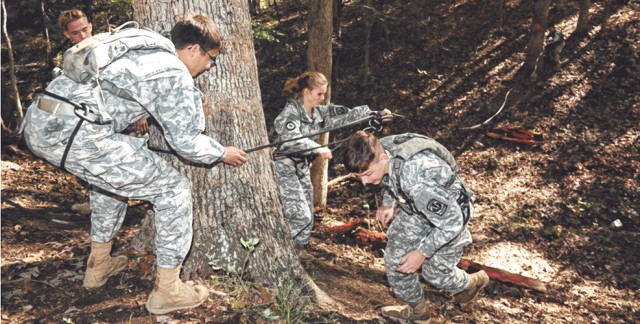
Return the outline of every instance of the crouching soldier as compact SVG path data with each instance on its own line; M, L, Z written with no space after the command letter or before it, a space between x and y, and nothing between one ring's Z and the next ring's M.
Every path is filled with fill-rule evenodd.
M349 138L344 151L344 162L346 169L356 174L363 184L381 185L385 187L382 205L377 209L376 218L384 228L390 224L387 232L388 242L385 252L385 263L388 280L394 294L409 306L387 306L382 309L382 315L398 319L417 320L429 318L429 306L425 299L417 273L421 269L422 277L430 284L453 294L457 303L468 303L490 282L487 275L483 270L470 275L456 267L463 254L463 248L473 242L466 226L472 213L471 193L457 174L458 168L452 155L440 144L425 136L410 133L386 137L379 140L373 135L360 130ZM399 208L394 216L395 207Z
M85 85L72 80L73 70L67 68L66 53L64 74L54 79L39 98L29 108L23 124L24 138L33 153L93 185L90 193L91 213L91 248L83 285L87 288L103 287L109 277L115 275L127 266L127 257L110 257L112 241L123 222L127 207L127 197L152 202L155 212L157 277L146 306L151 313L160 314L198 306L208 298L208 288L203 285L188 286L179 279L181 265L191 246L193 213L190 181L167 162L146 147L144 138L129 136L119 133L129 125L150 116L154 117L162 131L168 144L184 159L210 166L219 162L236 166L247 162L246 153L235 147L226 147L204 134L204 114L199 90L194 87L193 78L215 65L215 58L223 48L221 35L210 18L199 15L191 15L176 23L171 32L171 41L157 34L159 44L167 43L165 47L153 49L134 47L105 66L100 65L98 82L102 95L88 95L82 90ZM73 47L86 46L89 40L98 42L99 36L95 36Z

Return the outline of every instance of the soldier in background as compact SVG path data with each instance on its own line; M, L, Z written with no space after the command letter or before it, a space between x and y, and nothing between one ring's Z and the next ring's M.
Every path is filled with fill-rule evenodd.
M320 133L323 129L327 129L345 124L367 116L373 112L365 105L352 108L333 104L323 105L328 84L326 77L321 72L307 71L296 77L290 78L285 82L283 93L289 96L287 103L275 120L274 127L279 136L278 141L300 138L298 140L287 142L278 147L274 153L277 157L274 163L281 201L284 214L289 226L291 237L296 245L300 259L304 261L313 261L313 256L304 250L308 243L311 235L313 224L313 189L310 176L310 163L318 154L325 159L332 159L332 151L327 147L320 146L316 141L319 135L301 138L309 134ZM392 113L386 109L379 113L384 116ZM301 154L295 151L307 150Z
M93 30L92 23L88 21L86 14L81 10L75 8L61 12L58 18L58 24L64 35L68 39L74 44L77 44L93 35ZM145 136L148 132L148 123L146 117L128 126L125 130L121 131L125 134L132 136ZM89 215L91 212L90 202L85 202L72 205L71 210L82 215Z
M63 33L73 44L77 44L83 40L92 36L92 23L88 21L86 14L82 11L78 9L72 9L61 12L58 18L58 24Z
M389 306L382 308L382 315L393 318L407 320L420 320L429 318L429 305L426 300L417 273L421 269L422 278L435 287L452 293L457 303L469 303L490 281L484 270L470 275L457 267L463 253L463 248L473 242L467 225L472 214L471 193L457 173L458 169L453 157L443 146L428 137L410 133L386 137L379 140L373 135L360 130L350 137L344 149L344 163L347 170L354 172L364 185L371 184L385 187L382 203L375 214L382 227L389 226L387 234L388 242L384 256L388 281L396 296L409 306ZM395 206L399 208L394 216Z

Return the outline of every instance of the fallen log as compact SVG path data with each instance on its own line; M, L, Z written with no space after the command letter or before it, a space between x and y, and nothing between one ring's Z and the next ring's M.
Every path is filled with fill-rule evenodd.
M361 218L357 218L341 225L333 226L326 229L326 232L330 234L330 235L337 236L346 234L355 230L355 228L361 224L365 224L367 222L363 219Z
M385 233L372 231L362 228L357 228L354 232L356 237L356 241L359 245L364 246L370 246L374 249L384 249L387 243L387 238Z
M483 265L472 261L462 259L457 266L463 270L477 272L483 269L491 279L499 281L534 290L539 292L546 293L546 286L539 280L517 274L501 269ZM356 238L356 242L362 246L370 246L374 249L384 249L387 243L387 238L385 233L372 231L357 227L361 224L367 223L363 219L357 218L345 224L331 227L326 230L333 235L345 235L353 231Z
M487 266L471 261L462 259L458 264L458 267L462 269L475 271L484 270L491 279L516 285L535 290L543 293L547 292L546 286L539 280L517 274L501 269Z

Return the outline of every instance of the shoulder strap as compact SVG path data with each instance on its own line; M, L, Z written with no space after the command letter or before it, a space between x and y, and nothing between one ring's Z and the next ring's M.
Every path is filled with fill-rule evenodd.
M405 202L399 202L399 206L406 212L416 213L417 211L412 200L402 191L400 184L402 170L406 161L414 155L426 150L430 151L448 164L452 171L452 175L445 186L448 188L453 184L457 177L457 173L459 169L452 154L441 144L429 137L423 135L411 133L404 133L406 134L394 135L379 139L384 148L389 151L394 158L393 171L397 184L398 192L402 197ZM466 187L463 183L464 190L467 191Z
M82 116L78 116L91 122L102 124L110 123L112 119L106 111L99 75L99 71L129 51L139 49L155 49L167 51L171 53L175 52L175 47L170 40L151 30L138 28L137 22L129 22L120 26L111 32L99 34L86 39L67 50L64 55L63 66L63 73L70 79L78 83L90 86L97 105L97 112L91 114L87 112ZM125 98L120 92L113 92L113 87L107 86L106 90ZM129 25L134 25L134 28L124 28Z
M140 29L136 22L129 22L120 26L111 32L98 34L86 39L67 50L64 55L63 68L64 74L71 79L77 82L86 84L99 77L99 70L105 67L115 60L121 57L130 50L143 49L159 49L174 53L175 48L170 40L157 33L147 29ZM131 24L135 25L134 28L124 28Z

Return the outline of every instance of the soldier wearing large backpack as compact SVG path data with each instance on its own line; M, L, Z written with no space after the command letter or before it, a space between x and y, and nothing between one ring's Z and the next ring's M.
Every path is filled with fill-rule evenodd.
M390 285L397 297L409 306L387 306L382 309L382 314L389 317L408 320L426 319L429 315L429 306L425 299L417 273L420 269L424 279L435 287L452 293L456 302L463 303L471 301L490 281L484 270L470 275L456 267L463 254L463 248L473 241L466 225L472 214L471 193L457 173L458 169L453 157L441 144L428 137L410 133L386 137L379 140L373 135L360 131L351 136L345 147L344 156L345 167L359 177L363 184L381 185L385 187L382 205L378 207L376 217L383 227L390 225L387 232L388 243L385 252L385 264Z
M112 241L122 224L127 208L127 197L152 202L155 211L157 276L155 285L146 305L149 312L162 314L176 310L196 307L208 298L208 288L202 285L189 286L179 279L181 265L191 246L193 212L190 181L163 159L149 150L145 144L146 138L129 136L119 133L132 123L152 115L163 132L168 144L184 159L210 166L220 162L236 166L247 162L246 153L236 147L226 147L204 134L204 115L200 92L194 85L193 78L215 65L215 58L223 48L221 35L210 18L193 14L176 23L171 32L171 42L155 33L159 47L133 46L110 61L96 65L99 69L87 85L78 81L76 75L91 75L91 65L75 71L72 63L87 64L90 60L71 60L73 52L103 39L99 34L76 45L65 54L64 74L54 79L47 87L45 93L32 103L27 112L23 126L25 140L32 152L91 184L91 249L83 284L87 288L102 287L109 278L127 266L126 256L110 257Z

